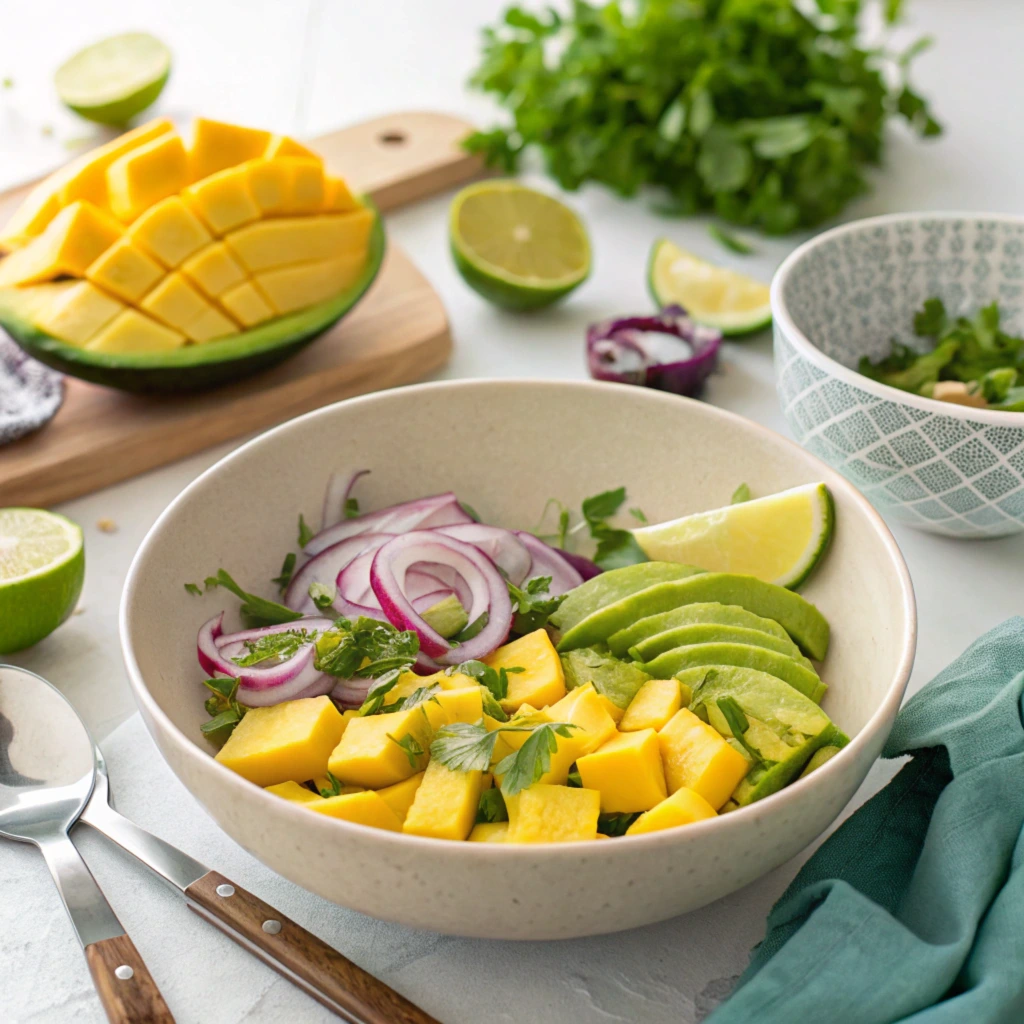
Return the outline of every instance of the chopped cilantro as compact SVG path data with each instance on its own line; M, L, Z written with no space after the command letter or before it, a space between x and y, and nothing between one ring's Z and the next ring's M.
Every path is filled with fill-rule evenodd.
M243 601L240 611L244 618L253 626L281 624L303 618L302 614L274 601L262 598L247 592L223 569L218 569L216 576L207 577L204 582L206 590L222 587L228 590Z
M194 583L188 582L184 584L184 589L190 594L197 596L201 596L202 591L198 585Z
M200 728L204 736L221 745L226 741L249 708L239 703L236 698L240 680L224 678L211 678L204 681L204 685L211 691L212 695L205 702L205 708L211 716L210 721L203 723Z
M283 594L291 580L296 563L297 557L295 553L289 553L285 556L280 573L278 577L272 578L271 582L278 586L279 592Z
M240 667L249 667L270 660L285 661L292 657L305 645L315 640L317 631L308 632L303 629L294 629L281 632L269 634L244 642L247 653L231 660Z
M329 784L329 788L320 788L319 792L322 797L327 798L334 796L340 795L342 787L341 781L328 770L326 774L326 778Z
M476 817L476 823L495 823L509 820L507 810L500 788L492 787L484 790L481 794Z
M617 513L626 500L626 487L620 487L585 499L582 504L582 513L591 535L597 542L597 550L593 560L600 567L607 570L647 561L647 557L630 530L613 527L606 521Z
M745 483L741 483L732 494L730 504L736 504L743 503L751 500L752 494L749 486Z
M403 750L412 768L417 770L420 766L420 759L426 751L412 734L407 734L400 739L397 738L391 734L387 734L387 738Z
M306 544L314 537L314 532L306 523L301 512L298 519L298 536L297 543L300 548L305 548Z
M597 832L610 837L619 837L624 835L632 823L639 817L639 813L615 813L613 814L601 814L598 819Z
M331 607L337 595L337 588L332 584L325 584L317 582L312 582L308 589L308 595L318 610L325 610Z

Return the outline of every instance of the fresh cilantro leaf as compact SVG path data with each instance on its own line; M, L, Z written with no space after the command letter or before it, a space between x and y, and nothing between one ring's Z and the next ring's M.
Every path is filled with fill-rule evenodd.
M384 673L376 678L375 682L369 687L365 700L358 710L358 716L364 717L376 714L384 707L386 697L394 688L402 674L403 670L396 668Z
M301 512L298 519L298 538L297 543L300 548L305 548L306 544L314 537L314 532L306 523Z
M184 583L184 589L190 594L197 596L201 596L202 591L196 583Z
M325 610L331 607L337 596L337 587L331 584L323 584L318 582L314 582L309 586L308 593L316 608L320 610Z
M517 674L525 671L521 666L503 667L497 670L477 660L471 660L452 667L446 670L445 675L463 674L475 679L488 691L495 700L499 701L506 698L508 693L508 673Z
M231 660L240 667L249 667L270 660L285 661L292 657L305 645L316 639L316 630L309 634L303 628L265 635L243 643L248 653Z
M295 553L289 553L285 556L279 576L270 581L278 586L279 592L283 594L291 580L296 563L297 557Z
M212 696L206 700L204 706L211 718L208 722L202 724L200 728L203 735L215 743L223 744L228 738L249 709L237 701L236 697L240 680L235 678L211 678L204 681L204 685L211 691Z
M537 782L550 769L551 755L557 751L557 737L569 738L577 726L567 723L542 723L532 727L530 735L520 749L502 759L495 767L494 772L502 777L501 789L504 797L513 796Z
M228 590L243 601L240 610L243 617L254 626L281 624L303 618L302 614L278 603L247 592L223 569L218 569L216 576L207 577L204 582L206 590L222 587Z
M597 542L597 549L594 558L595 563L604 570L612 569L647 561L647 557L630 530L613 527L606 520L617 513L627 498L625 486L585 499L582 504L582 513L591 535Z
M567 785L572 788L583 788L582 778L578 769L574 767L568 774L567 781Z
M243 716L236 709L231 708L218 713L208 721L201 724L200 729L204 736L219 744L223 744L231 734Z
M582 512L585 520L589 523L606 519L615 515L626 500L626 488L622 486L613 490L606 491L594 496L584 499L582 503Z
M482 705L483 714L499 722L503 723L509 721L508 716L504 710L487 687L481 687Z
M404 671L412 666L419 652L419 639L413 631L398 631L390 624L360 617L354 624L339 618L332 628L321 634L316 640L316 666L319 671L341 678L366 677L378 677L394 670Z
M448 640L452 646L457 646L475 637L485 628L489 621L489 612L485 610L476 619L469 623L461 630Z
M737 504L747 502L753 497L749 486L745 483L741 483L734 491L729 504Z
M598 818L597 832L610 837L619 837L624 835L632 823L639 817L639 813L617 813L613 814L601 814Z
M741 255L748 255L756 251L751 245L737 236L728 232L719 225L712 223L708 228L709 235L727 249Z
M638 507L629 508L629 514L642 525L649 525L649 520L643 510Z
M420 759L426 751L414 736L407 734L400 739L389 733L386 737L403 750L412 768L417 770L420 766Z
M565 549L570 529L571 519L569 509L560 501L554 498L549 498L545 505L538 523L531 532L540 539L559 548ZM557 522L555 528L555 532L546 532L545 527L549 511L552 507L558 510Z
M463 511L474 521L478 523L482 521L480 516L472 506L468 503L460 500L458 503Z
M344 514L346 519L350 519L358 517L360 513L358 498L350 497L345 500Z
M945 336L949 331L952 325L947 315L944 304L939 298L930 298L924 302L922 309L914 315L913 325L915 334L922 337L930 337L937 340Z
M982 377L980 382L982 394L989 403L998 403L1005 400L1010 390L1016 385L1019 376L1018 369L1011 367L1004 367L989 371Z
M330 788L320 788L319 792L322 797L327 798L340 795L342 787L341 781L328 770L326 776Z
M458 722L443 726L438 730L430 748L430 757L452 770L470 771L474 770L487 771L490 766L495 743L499 734L499 730L489 731L482 725Z
M509 581L506 581L514 607L513 632L523 635L544 627L550 617L560 606L566 595L546 596L551 583L551 577L535 577L525 582L522 588L516 586Z
M481 792L476 818L476 823L495 823L509 820L507 810L500 788L492 787Z
M437 703L436 698L441 689L439 685L435 684L429 686L419 687L407 696L389 704L385 704L380 708L378 713L390 714L411 709L431 701Z

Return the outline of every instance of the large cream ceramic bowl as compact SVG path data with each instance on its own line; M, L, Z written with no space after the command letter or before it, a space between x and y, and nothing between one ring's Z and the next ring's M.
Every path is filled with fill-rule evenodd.
M290 421L238 449L198 478L169 506L145 539L130 569L121 606L121 633L127 669L144 721L174 772L230 836L276 872L340 905L419 928L488 938L561 939L636 927L694 909L743 886L791 857L822 833L849 800L882 749L905 689L915 650L915 604L907 568L889 531L872 508L844 479L799 447L746 420L698 402L620 385L523 381L468 381L403 388L344 402ZM225 607L237 623L237 600L220 590L193 597L182 586L224 567L249 587L268 594L285 552L294 548L297 513L316 521L327 474L340 466L373 468L359 486L359 503L369 509L451 488L490 522L528 529L551 496L577 507L583 497L622 484L653 521L724 504L741 481L759 495L819 479L831 486L838 509L834 545L805 591L832 623L833 641L821 673L831 686L824 705L853 742L811 777L756 805L680 829L609 841L528 846L457 843L376 830L321 816L266 793L216 762L199 729L206 717L194 642L200 623Z

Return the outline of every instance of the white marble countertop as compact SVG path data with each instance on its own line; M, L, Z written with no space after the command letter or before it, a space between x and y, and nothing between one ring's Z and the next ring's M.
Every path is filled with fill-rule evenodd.
M0 186L14 184L57 165L92 128L62 111L52 93L52 72L62 57L99 36L136 27L151 30L169 43L177 61L159 110L183 119L195 112L308 136L395 109L434 108L485 121L493 115L487 101L462 87L476 57L478 28L502 10L502 0L377 0L369 5L345 0L265 0L243 4L226 0L150 0L141 6L122 0L92 0L87 17L58 0L5 5L0 47L0 77L13 79L13 86L0 92ZM874 192L848 208L847 217L918 209L1024 212L1020 173L1024 144L1015 116L1024 106L1024 81L1019 70L1019 40L1024 37L1024 5L1014 0L911 0L907 33L933 33L938 44L920 59L914 76L948 130L940 140L921 145L896 126L885 166L873 174ZM595 188L568 198L586 218L596 251L594 275L567 303L543 314L519 318L487 306L459 280L447 254L444 196L388 216L389 232L407 249L440 293L450 315L456 350L441 377L523 376L553 378L584 378L583 335L586 324L609 313L648 309L643 266L652 239L666 234L692 250L767 278L800 239L758 240L755 257L733 257L708 238L704 219L667 221ZM100 740L133 712L119 650L116 613L123 579L138 544L161 510L193 477L234 446L229 444L60 507L86 531L88 571L79 613L47 641L10 659L48 677L74 701ZM915 582L921 630L912 690L923 684L982 632L1023 609L1024 537L972 542L940 539L893 526ZM769 338L725 345L723 371L709 385L707 399L785 433L774 391ZM880 765L865 784L868 793L890 774ZM608 1019L580 1003L576 1021ZM112 519L117 532L101 533L96 523Z

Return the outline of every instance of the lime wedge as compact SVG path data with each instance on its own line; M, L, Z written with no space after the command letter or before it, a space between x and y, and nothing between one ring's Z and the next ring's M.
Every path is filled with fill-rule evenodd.
M76 53L56 71L55 86L62 102L81 116L92 121L106 124L121 125L152 104L162 91L171 70L171 53L163 43L148 33L127 33L104 39Z
M768 286L732 270L709 263L682 249L666 238L655 242L650 254L648 268L648 283L651 294L660 306L680 304L696 322L717 328L725 335L739 335L763 329L771 322L770 291Z
M590 245L582 222L572 210L552 197L508 180L494 180L471 185L458 193L452 203L449 223L451 247L456 266L466 283L489 301L505 308L520 310L543 307L567 295L589 275L591 260Z
M753 576L765 581L795 590L805 581L825 553L833 533L834 509L831 494L822 482L798 487L772 495L632 531L643 552L652 560L692 564L713 572L726 572Z
M0 655L30 646L47 636L71 614L79 597L84 579L84 545L81 529L65 517L42 510L27 508L0 509Z

